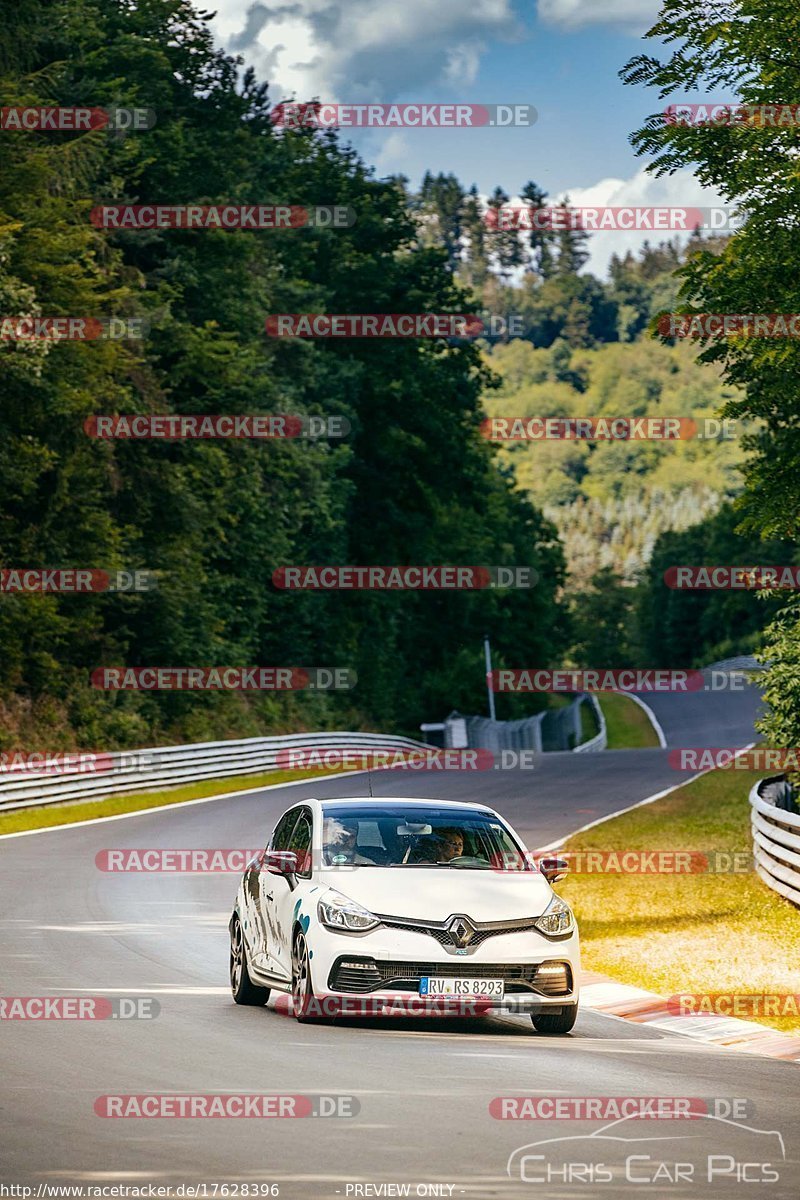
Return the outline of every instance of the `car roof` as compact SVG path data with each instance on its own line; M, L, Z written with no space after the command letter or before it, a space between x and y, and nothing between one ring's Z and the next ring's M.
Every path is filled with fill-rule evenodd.
M316 799L317 803L324 807L329 805L358 806L368 805L372 807L394 807L398 804L409 805L431 806L458 809L471 809L476 811L494 813L492 809L485 805L466 801L441 800L433 798L407 797L377 797L364 796L354 797Z

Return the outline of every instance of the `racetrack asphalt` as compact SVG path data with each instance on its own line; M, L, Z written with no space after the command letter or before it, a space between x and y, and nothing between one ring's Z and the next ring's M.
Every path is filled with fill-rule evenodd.
M28 1184L41 1197L47 1185L168 1185L207 1184L206 1196L225 1196L218 1185L277 1185L281 1196L318 1198L408 1195L573 1197L796 1198L800 1191L800 1076L792 1063L728 1051L584 1009L571 1036L536 1036L527 1018L511 1015L479 1019L342 1019L331 1025L300 1026L271 1000L266 1010L233 1005L227 983L228 921L238 879L226 874L116 874L99 871L94 857L105 848L262 847L280 812L306 795L367 795L364 773L163 809L0 840L1 940L4 996L71 995L154 997L161 1007L155 1020L0 1021L2 1092L0 1178L4 1184ZM540 756L533 771L438 772L372 772L374 795L424 795L489 803L508 817L532 847L544 846L582 825L685 781L662 749ZM323 1094L354 1097L357 1115L296 1119L112 1119L95 1115L94 1102L100 1095L157 1093ZM598 1121L498 1121L488 1111L494 1097L681 1096L747 1100L747 1119L627 1122L598 1139ZM647 696L671 746L740 746L752 741L758 694L748 690ZM519 1146L559 1138L512 1159ZM668 1180L681 1162L682 1181Z

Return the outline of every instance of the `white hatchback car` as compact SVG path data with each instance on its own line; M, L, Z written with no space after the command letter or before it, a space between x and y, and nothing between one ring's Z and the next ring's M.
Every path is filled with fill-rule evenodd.
M578 1009L579 938L573 914L550 886L567 872L561 859L542 860L537 866L515 832L495 811L480 805L428 799L363 799L306 800L293 806L278 821L267 848L250 862L240 884L230 924L230 972L233 997L238 1004L264 1005L272 989L292 994L294 1015L303 1022L327 1015L386 1011L441 1012L443 1000L463 1002L466 1013L496 1008L528 1013L537 1032L563 1035L573 1027Z

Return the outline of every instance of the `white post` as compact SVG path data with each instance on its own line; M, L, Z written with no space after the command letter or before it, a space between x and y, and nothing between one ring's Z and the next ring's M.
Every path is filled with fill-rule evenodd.
M486 673L486 678L489 702L489 714L492 721L496 720L494 693L492 686L492 667L490 643L488 633L484 638L485 665Z

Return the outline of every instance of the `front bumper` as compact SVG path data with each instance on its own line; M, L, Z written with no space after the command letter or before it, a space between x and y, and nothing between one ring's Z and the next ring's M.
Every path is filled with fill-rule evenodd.
M420 995L420 979L427 975L474 979L503 979L505 991L504 997L463 997L465 1010L477 1004L479 1009L530 1012L553 1011L577 1003L580 962L578 931L561 940L551 940L534 930L493 936L466 953L447 950L432 936L414 931L381 927L367 934L352 936L339 934L318 926L313 941L312 974L315 994L352 999L352 1008L378 1007L399 1006L410 1010L440 1007L445 1001L462 1002L459 996L430 998Z

